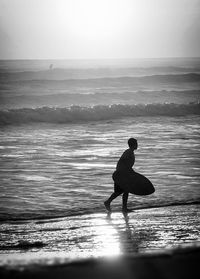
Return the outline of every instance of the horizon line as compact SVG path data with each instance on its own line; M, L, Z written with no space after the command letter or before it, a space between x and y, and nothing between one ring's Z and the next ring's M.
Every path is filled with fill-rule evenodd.
M53 60L51 61L56 60L88 60L93 61L98 60L96 61L107 60L140 60L144 59L148 60L155 59L200 59L200 56L166 56L164 57L134 57L116 58L0 58L0 61L14 61L19 60L17 61L32 60Z

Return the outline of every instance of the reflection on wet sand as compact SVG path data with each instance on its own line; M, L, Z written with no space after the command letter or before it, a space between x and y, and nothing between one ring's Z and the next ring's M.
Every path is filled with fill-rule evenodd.
M116 216L112 218L112 216L109 212L106 219L116 232L116 234L115 238L118 243L120 254L132 253L136 253L140 252L140 248L142 247L146 247L147 243L151 241L156 241L157 238L154 230L150 228L146 228L145 231L139 228L135 225L134 226L134 222L129 222L129 218L130 218L127 213L123 213L120 222L116 220Z
M123 214L117 212L103 216L102 214L100 218L93 218L90 222L90 227L94 233L91 242L93 242L93 253L96 251L95 255L116 255L134 253L145 253L167 248L168 249L193 242L198 241L200 233L197 229L198 225L197 208L185 207L166 207L166 208L142 210L136 211L129 214Z
M129 217L128 214L117 213L111 214L109 212L105 218L93 219L93 223L91 224L91 228L95 229L94 237L93 242L94 240L94 246L96 250L96 255L103 255L114 256L122 254L131 253L137 253L146 248L152 241L157 242L158 238L154 229L155 228L148 227L142 228L136 224L137 222L134 223L134 219Z

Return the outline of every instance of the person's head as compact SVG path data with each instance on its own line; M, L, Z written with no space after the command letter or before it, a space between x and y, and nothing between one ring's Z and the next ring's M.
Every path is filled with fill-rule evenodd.
M138 145L137 140L134 138L129 138L128 140L128 144L129 148L134 149L134 150L137 149Z

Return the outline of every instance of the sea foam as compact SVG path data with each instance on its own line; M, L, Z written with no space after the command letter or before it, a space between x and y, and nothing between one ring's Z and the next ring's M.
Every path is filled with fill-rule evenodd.
M174 104L172 103L168 104L153 104L125 105L99 105L90 107L74 106L67 107L63 108L53 107L27 108L16 109L2 110L0 112L0 125L23 123L39 122L52 123L73 123L104 120L117 119L123 117L153 116L182 116L192 114L200 115L200 103L178 104Z

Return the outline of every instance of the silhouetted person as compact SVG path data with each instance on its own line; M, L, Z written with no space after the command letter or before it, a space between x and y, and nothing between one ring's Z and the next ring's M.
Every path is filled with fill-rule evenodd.
M128 146L130 147L126 150L124 152L120 158L118 162L116 167L116 171L120 172L122 175L126 175L126 173L130 173L134 172L132 168L135 162L135 159L134 150L136 150L138 146L137 141L136 139L132 138L131 137L128 141ZM115 198L122 194L122 211L124 212L128 212L127 204L128 198L129 193L124 191L115 181L114 183L114 191L111 195L108 200L105 201L104 204L106 208L110 213L111 211L110 204Z

